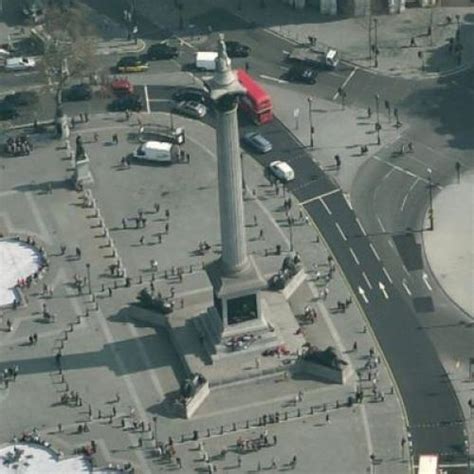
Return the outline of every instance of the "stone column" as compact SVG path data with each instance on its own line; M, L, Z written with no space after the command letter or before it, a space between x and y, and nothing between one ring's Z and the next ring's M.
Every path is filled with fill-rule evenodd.
M217 134L218 179L219 197L220 223L222 246L222 259L223 269L226 274L233 274L245 269L248 265L247 244L246 240L243 203L242 174L238 129L237 106L237 97L233 95L225 95L216 102L217 121Z

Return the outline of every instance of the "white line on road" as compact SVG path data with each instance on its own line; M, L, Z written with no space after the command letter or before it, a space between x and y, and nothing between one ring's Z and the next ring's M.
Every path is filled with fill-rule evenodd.
M384 266L383 268L382 268L385 275L390 283L393 284L393 280L391 279L390 275Z
M416 178L416 179L412 184L410 187L408 192L411 192L419 181L420 181L420 178Z
M376 258L376 259L380 261L380 257L377 252L373 244L371 243L369 243L369 245L372 251Z
M358 67L355 67L340 87L341 90L343 90L347 85L354 75L358 69ZM339 89L333 97L333 100L336 100L339 96Z
M404 197L402 201L401 208L400 206L400 211L404 212L403 211L406 204L409 193L407 193Z
M408 294L410 296L412 296L412 293L409 288L407 284L405 279L403 279L402 282L402 284L405 290Z
M402 263L402 267L405 272L409 275L410 275L410 273L406 267L404 263Z
M379 288L384 296L386 298L384 299L389 299L389 297L387 292L385 288L385 285L381 282L379 282Z
M392 169L391 169L383 176L382 181L383 181L389 178L390 176L394 171L393 167Z
M386 232L386 229L385 229L381 220L379 216L377 216L377 220L383 232Z
M336 222L335 224L339 232L344 240L347 241L347 238L342 230L342 229L339 224L339 223Z
M366 297L365 292L363 288L359 286L358 289L358 291L361 296L366 304L368 303L368 298Z
M144 85L144 89L145 99L147 113L150 114L151 112L150 107L150 103L148 94L148 90L147 85Z
M360 228L363 235L366 236L367 234L361 222L357 216L356 218L357 224L358 224Z
M353 258L357 264L358 265L360 265L360 262L357 257L353 249L350 246L349 250Z
M432 291L432 288L428 281L428 275L424 272L422 276L423 280L429 291Z
M277 78L274 77L261 74L262 75L259 75L260 78L276 82L282 84L288 84L288 81L287 81Z
M326 197L341 191L340 187L339 189L335 189L326 193L321 194L313 197L301 202L300 204L304 206L305 205L316 200L320 199L322 200Z
M373 287L365 272L362 272L362 274L366 282L368 287L369 287L372 291Z
M391 239L389 239L388 242L389 246L393 249L396 250L395 247L395 246Z
M148 102L166 103L170 103L174 102L173 100L169 99L148 99Z
M185 45L191 49L196 50L198 49L193 45L182 38L181 37L177 37L177 38L183 46L184 45Z
M352 204L350 199L350 195L347 193L343 193L344 199L345 199L348 206L352 211L353 209Z
M326 211L329 215L332 215L332 212L331 211L323 199L321 199L321 202Z

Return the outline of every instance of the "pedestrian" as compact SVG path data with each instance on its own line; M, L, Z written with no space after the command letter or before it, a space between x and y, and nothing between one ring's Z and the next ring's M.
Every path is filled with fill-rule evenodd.
M160 208L160 204L158 203L154 203L154 207L155 213L159 213Z
M169 209L166 209L165 212L165 218L168 220L170 217L170 213Z
M410 43L410 47L416 47L416 42L414 37L411 37Z
M293 470L296 466L297 462L297 457L295 454L292 459L291 463Z
M10 332L12 331L12 324L10 320L8 318L6 322L7 326L7 331Z
M240 468L242 464L242 459L240 455L238 455L237 462L238 467Z
M37 333L34 333L32 337L33 337L33 340L35 344L38 342L38 337Z
M186 161L189 165L190 161L190 153L186 153Z
M271 464L271 468L274 469L278 468L277 467L277 465L276 458L272 458Z
M115 145L118 145L119 141L118 136L116 133L114 135L113 133L112 140Z
M368 107L367 110L367 114L369 119L371 118L372 112L371 107Z
M84 118L83 113L79 113L80 122L82 122L80 123L84 122Z
M96 143L97 143L99 139L99 135L96 131L93 136L95 144Z
M114 417L116 416L117 412L116 408L114 405L112 408L112 413Z
M86 123L89 121L89 117L88 112L85 112L84 115L84 119Z
M357 341L354 341L353 346L353 351L356 352L358 348L358 346Z
M260 229L259 234L259 240L263 240L264 238L264 233L263 229Z
M277 436L275 435L273 435L273 445L276 445L277 443Z
M253 217L254 225L254 227L257 227L258 223L257 217L255 214Z
M336 154L334 158L336 165L336 169L340 169L341 165L341 162L340 157L337 153L337 156Z
M327 424L330 424L331 420L330 422L330 417L329 413L326 413L326 415L325 419Z
M180 457L176 457L176 462L178 469L181 469L182 468L182 464L181 459Z
M62 244L60 247L60 255L63 256L64 256L67 248L66 245Z
M71 129L74 129L75 127L75 119L73 115L71 118L70 124L71 122Z
M144 236L142 235L139 240L141 246L142 245L144 244Z
M81 255L82 253L80 248L78 247L76 247L76 257L77 259L81 259Z
M109 297L112 297L112 294L113 292L111 287L108 288L108 293Z
M127 223L125 218L122 218L122 225L123 229L126 229L127 227Z
M165 234L168 234L169 232L169 225L167 222L165 225Z

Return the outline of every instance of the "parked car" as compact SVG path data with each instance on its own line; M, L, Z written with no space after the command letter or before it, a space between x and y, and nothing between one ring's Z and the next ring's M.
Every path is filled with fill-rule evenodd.
M117 96L121 96L131 94L134 92L134 87L133 85L128 79L124 78L116 78L118 79L114 79L111 83L111 88L113 93Z
M23 57L15 57L13 58L7 58L5 62L5 69L11 71L19 71L32 69L36 66L36 62L33 58Z
M7 51L9 50L0 46L0 58L5 58L11 55L10 51Z
M143 57L132 56L128 56L121 58L118 62L115 69L119 72L142 72L147 71L149 67L147 61Z
M285 183L291 181L295 178L295 174L293 168L286 162L277 160L270 163L268 167L268 170L271 175L278 180Z
M247 132L243 135L242 140L243 143L255 151L259 153L269 153L272 149L272 145L270 141L264 137L261 133L254 131L250 132Z
M207 107L203 104L199 102L193 101L184 101L178 102L175 106L175 110L180 113L189 116L193 118L197 118L199 119L204 117L207 113Z
M147 55L147 59L151 60L172 59L178 57L179 52L177 47L171 46L165 43L157 43L152 45L148 48Z
M88 100L92 98L92 87L88 84L76 84L65 90L63 94L63 99L67 101L81 101Z
M109 104L109 109L112 111L126 111L126 110L138 112L143 109L143 104L141 99L139 96L132 94L128 95L116 98L113 102Z
M287 81L296 82L300 82L308 84L316 84L317 72L314 68L302 65L295 65L290 68L286 74Z
M19 114L17 110L13 105L6 102L0 102L0 120L11 120L16 118L20 115Z
M37 103L39 98L38 93L33 91L21 91L16 93L5 96L4 102L9 104L15 107L31 105Z
M185 88L179 89L173 93L172 97L175 102L190 101L198 102L206 105L209 101L209 94L206 90L192 87L187 87L189 88Z
M228 56L231 58L236 57L248 57L251 51L250 47L246 45L236 41L226 41L225 43Z

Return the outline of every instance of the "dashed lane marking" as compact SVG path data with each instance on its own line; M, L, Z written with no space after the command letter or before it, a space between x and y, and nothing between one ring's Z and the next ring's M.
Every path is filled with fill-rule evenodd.
M347 238L344 233L342 229L339 224L339 223L336 222L335 225L343 239L343 240L347 241Z
M422 276L424 282L429 291L432 291L432 288L428 281L428 275L424 272Z
M393 281L385 267L382 268L385 275L390 283L393 284Z
M363 235L366 236L367 234L361 222L358 217L356 217L356 221L360 228Z
M350 246L349 250L353 258L357 265L360 265L360 262L357 257L353 249Z
M382 222L379 216L377 216L377 220L383 232L385 233L386 231L385 227L384 227Z
M412 293L409 288L407 284L405 279L403 279L402 282L402 284L405 290L409 296L412 296Z
M319 199L323 201L323 197L324 198L331 195L341 191L340 187L339 189L338 187L337 189L335 189L326 193L321 194L313 197L301 202L300 205L304 206L305 205ZM332 213L328 211L329 215L330 214Z
M147 113L150 114L151 112L150 108L150 104L148 92L148 88L147 85L144 85L144 91L146 107Z
M355 74L359 68L357 67L355 67L351 72L347 78L345 80L340 88L342 90L344 89ZM333 100L336 100L339 96L339 89L333 97Z
M409 193L407 193L404 197L402 201L402 203L400 207L400 211L404 212L403 211L405 206L409 195Z
M321 202L323 206L329 215L332 215L332 212L327 205L323 199L321 199Z
M371 243L369 243L369 245L372 251L376 258L376 259L380 261L380 257L377 252L373 244Z
M343 193L344 199L345 199L348 206L352 211L353 209L353 207L350 199L350 195L346 193Z
M363 277L366 282L368 287L369 287L372 291L373 287L370 281L365 272L362 272Z
M259 76L260 78L276 82L282 84L288 84L289 82L282 79L276 78L274 77L261 74Z

